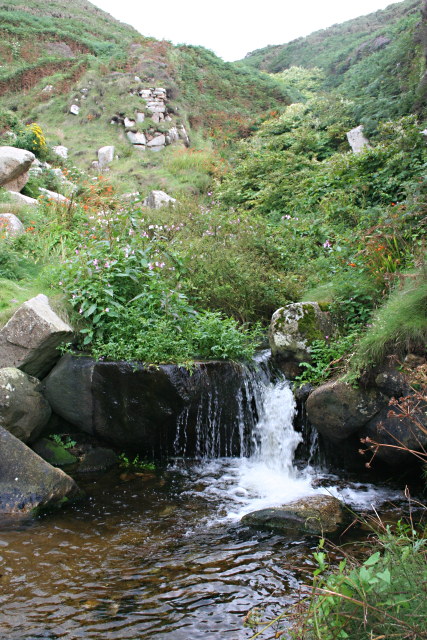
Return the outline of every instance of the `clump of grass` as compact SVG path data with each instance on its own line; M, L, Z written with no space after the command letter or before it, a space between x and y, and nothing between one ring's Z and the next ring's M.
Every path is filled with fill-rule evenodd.
M385 304L375 314L372 324L359 343L350 364L350 373L358 375L369 368L382 362L387 356L392 354L400 357L414 349L425 349L427 338L427 268L425 264L418 273L408 274L404 278L404 285L394 291Z

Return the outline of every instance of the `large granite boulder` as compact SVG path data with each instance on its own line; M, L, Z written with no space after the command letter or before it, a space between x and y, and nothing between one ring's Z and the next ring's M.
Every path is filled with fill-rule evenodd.
M41 384L39 380L13 367L0 368L0 426L7 430L24 442L31 440L37 437L48 422L51 415L50 405L41 393Z
M254 418L248 390L250 386L245 377L247 370L243 365L229 362L208 362L196 364L192 372L176 365L146 366L137 363L97 361L91 358L68 355L64 355L45 381L47 398L56 414L84 432L118 447L156 456L181 455L193 456L210 455L240 455L249 441Z
M154 190L143 200L143 206L145 206L154 209L158 209L164 206L174 205L176 203L176 199L170 196L166 193L160 190Z
M100 148L97 153L99 166L101 169L107 167L114 159L114 154L115 150L114 146L105 146Z
M70 199L63 195L53 191L40 187L39 186L39 190L42 197L50 201L53 201L58 203L67 205L71 203Z
M9 191L9 198L13 201L23 205L24 206L38 206L39 204L38 200L35 199L15 191Z
M0 213L0 237L4 235L7 237L16 237L22 235L25 231L24 227L22 223L17 216L11 213Z
M312 392L309 396L306 403L307 416L310 422L322 435L331 440L339 441L348 438L366 424L384 406L385 400L381 393L375 390L368 391L353 387L347 383L337 380L323 384Z
M41 378L47 374L59 357L58 346L73 337L73 331L71 327L59 318L50 306L48 298L42 293L21 305L12 317L0 331L0 367L16 367L31 375Z
M332 496L319 494L302 498L282 506L263 509L245 515L242 519L242 523L256 528L272 530L293 538L303 535L337 535L349 524L349 513L338 499Z
M34 154L26 150L8 146L0 146L0 186L8 190L19 192L25 185L28 180L28 171L35 158Z
M269 331L269 341L272 354L288 377L295 377L299 371L299 363L304 362L309 362L311 358L311 345L314 340L322 340L329 339L335 331L328 312L322 310L318 302L297 302L280 308L273 314Z
M54 468L46 462L8 431L0 427L0 514L26 515L32 512L36 509L40 508L60 505L66 499L78 496L80 492L74 480L60 470Z

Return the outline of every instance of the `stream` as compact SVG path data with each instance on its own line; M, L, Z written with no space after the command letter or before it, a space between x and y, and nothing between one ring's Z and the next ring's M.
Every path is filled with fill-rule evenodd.
M217 458L210 449L215 440L215 423L209 424L210 444L200 441L201 456L196 459L183 458L177 445L177 456L154 472L136 472L117 470L98 476L81 476L76 479L87 495L85 499L58 512L16 525L4 523L0 531L0 640L94 639L99 640L193 640L213 638L235 640L250 638L255 631L244 624L247 614L256 609L264 620L269 620L281 613L285 604L296 601L303 577L298 568L310 569L317 540L290 540L269 532L254 531L240 524L241 515L260 508L282 504L299 497L320 492L335 495L357 510L389 509L388 504L402 499L401 492L389 488L337 478L313 463L294 463L294 453L302 438L293 428L295 405L291 389L285 380L272 382L261 366L256 376L256 414L249 443L241 448L241 457ZM185 433L185 415L177 426L177 442ZM206 432L206 424L199 427Z

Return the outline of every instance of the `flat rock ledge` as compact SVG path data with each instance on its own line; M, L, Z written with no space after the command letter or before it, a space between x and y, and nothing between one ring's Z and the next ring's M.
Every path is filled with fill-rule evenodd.
M68 499L75 498L80 495L80 490L74 480L62 471L51 466L8 431L0 427L0 516L23 516L31 514L38 509L59 506Z
M243 516L241 523L255 528L271 530L293 538L301 536L321 536L326 535L331 536L336 535L343 531L350 521L349 512L336 497L320 494L302 498L279 507L272 507L252 512Z
M240 420L244 420L249 435L249 426L253 417L250 399L242 405L241 398L246 396L245 377L246 369L243 364L224 361L197 362L191 371L177 365L146 366L141 363L116 361L98 361L88 356L65 354L44 381L46 397L56 415L86 434L123 450L137 451L147 456L163 457L172 455L187 456L221 456L240 455L242 436L240 430Z

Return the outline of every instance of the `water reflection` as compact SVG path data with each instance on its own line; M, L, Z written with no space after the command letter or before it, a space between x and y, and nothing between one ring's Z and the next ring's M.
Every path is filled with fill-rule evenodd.
M252 631L243 626L243 617L255 605L266 607L265 615L277 614L298 584L292 573L283 567L287 553L305 555L309 550L304 544L285 544L282 538L265 534L255 534L232 523L209 526L209 514L218 509L219 503L214 507L211 497L193 491L197 473L187 469L165 472L149 480L135 476L123 481L118 474L111 473L101 481L87 484L88 496L84 503L13 530L6 528L0 534L0 639L25 640L58 638L75 639L179 639L220 637L236 640L250 637Z

